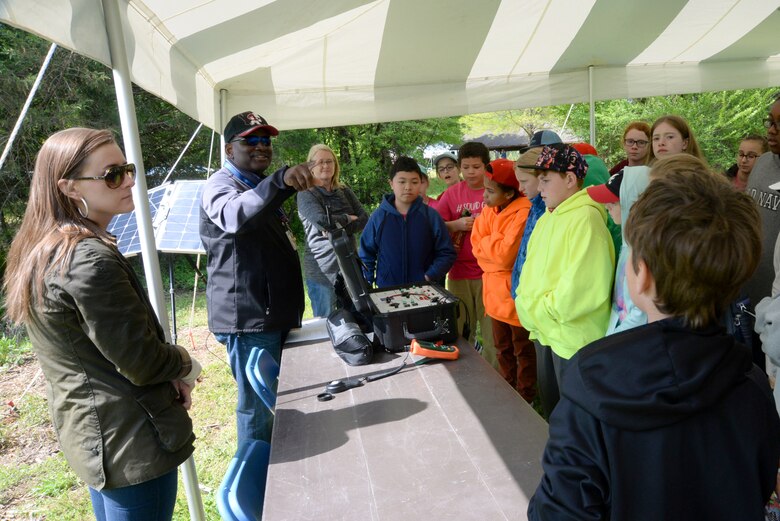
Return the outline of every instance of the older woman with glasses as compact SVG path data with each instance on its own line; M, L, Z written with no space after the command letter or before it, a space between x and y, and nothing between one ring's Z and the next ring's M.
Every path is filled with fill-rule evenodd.
M351 238L365 227L369 217L352 191L340 182L340 165L334 153L326 144L316 144L309 150L308 159L313 176L315 186L306 191L299 192L297 196L298 212L303 224L306 237L306 244L304 254L304 272L306 285L314 316L326 317L335 309L336 299L334 288L336 277L339 271L335 254L329 241L328 234L338 227L343 227Z
M47 380L49 407L62 451L76 474L88 485L97 520L171 520L177 489L177 467L193 453L192 423L186 411L191 405L191 392L201 367L182 347L168 344L150 303L130 264L123 258L106 228L114 215L133 210L134 165L128 163L109 131L73 127L50 136L37 155L27 208L19 231L9 250L4 282L7 314L12 321L24 324Z
M623 134L622 144L627 156L625 159L616 165L609 171L611 175L617 173L627 166L642 166L648 163L650 156L650 125L643 121L633 121L625 127Z

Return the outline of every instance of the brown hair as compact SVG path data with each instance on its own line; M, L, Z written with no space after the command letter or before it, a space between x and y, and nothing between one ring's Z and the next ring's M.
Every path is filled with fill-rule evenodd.
M457 160L458 167L461 167L462 160L466 158L480 158L486 167L490 162L490 156L488 148L483 143L471 141L460 146L458 153L458 162Z
M678 153L656 160L653 164L649 173L649 177L651 181L665 177L672 173L677 173L681 175L694 175L700 172L704 171L712 175L718 175L711 171L707 165L700 159L689 154L682 153Z
M327 151L332 155L334 162L334 173L331 182L333 189L340 188L344 188L344 186L340 181L340 164L336 155L330 147L324 144L315 144L310 149L307 157L307 161L311 162L316 153L322 151Z
M651 144L654 131L661 123L667 123L679 131L683 139L688 141L687 147L683 152L695 156L706 164L708 164L696 140L692 130L685 119L676 115L664 115L657 119L652 125L650 134ZM657 160L652 151L651 162Z
M742 138L739 143L740 144L745 141L752 141L757 142L760 144L762 152L765 153L769 150L768 142L766 137L756 134L751 134Z
M664 173L653 180L632 207L624 226L625 239L632 249L632 265L626 268L637 271L639 260L644 261L655 282L656 295L654 303L662 313L683 318L687 325L698 328L714 324L729 302L735 298L740 288L756 270L761 254L761 223L756 205L748 195L734 190L723 177L713 174L702 161L683 154L676 154L657 163ZM678 167L676 162L698 163L698 168Z
M559 175L562 179L566 179L567 175L570 174L574 175L572 172L560 172L556 170L538 170L539 174L550 174L554 173ZM580 178L575 175L576 183L579 189L583 188L584 183L584 178Z
M646 121L637 120L629 123L625 128L622 137L623 141L625 141L627 133L631 130L638 130L646 135L649 143L645 150L645 155L642 160L642 165L646 165L649 161L652 154L652 133L650 125Z
M4 280L6 303L6 313L9 319L17 323L29 322L34 301L42 301L45 276L56 270L64 271L69 265L75 247L83 238L94 237L113 245L112 237L97 224L81 216L74 201L60 190L57 183L60 179L73 177L80 173L86 159L98 148L116 142L111 131L82 128L71 128L54 134L45 141L37 155L28 202L21 226L9 249Z

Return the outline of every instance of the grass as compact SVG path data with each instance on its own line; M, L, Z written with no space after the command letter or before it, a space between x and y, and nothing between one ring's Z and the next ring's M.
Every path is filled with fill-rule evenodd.
M216 502L217 490L236 448L236 431L234 410L237 397L237 391L222 346L209 336L207 343L207 351L199 350L197 355L203 366L202 380L194 390L191 414L197 439L194 454L206 519L219 520ZM0 458L0 519L42 519L68 521L94 519L88 489L71 470L61 452L50 456L43 455L41 460L30 464L9 463L7 458ZM13 449L14 440L24 439L30 432L51 429L46 398L29 393L17 407L18 415L13 421L0 421L0 454ZM188 334L190 327L202 328L207 326L205 291L199 290L195 298L194 314L192 310L192 290L176 292L176 318L179 344L191 348ZM30 343L0 337L0 365L8 367L30 362L32 357ZM184 487L180 480L174 518L178 521L190 519ZM311 306L307 294L304 318L312 318ZM5 370L0 367L0 378Z
M60 452L38 463L29 465L14 465L0 464L0 519L53 519L65 521L73 521L93 518L88 490L72 471ZM234 412L236 390L229 368L223 361L215 360L204 367L203 380L196 388L193 395L194 405L190 411L197 439L195 457L198 478L207 519L219 519L215 495L235 449L236 435ZM37 404L31 407L20 407L20 417L14 429L25 430L42 421L41 406ZM183 521L190 519L184 487L180 480L174 519ZM5 505L13 497L17 498L16 504L6 510ZM48 422L48 412L44 421Z
M10 366L19 365L30 358L32 350L31 346L28 340L17 333L18 335L0 336L0 369Z

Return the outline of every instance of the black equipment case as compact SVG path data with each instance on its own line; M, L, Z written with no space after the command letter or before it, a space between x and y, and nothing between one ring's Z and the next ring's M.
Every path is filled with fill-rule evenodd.
M451 343L458 339L457 322L459 311L459 299L437 284L425 282L408 284L378 289L370 289L363 275L362 264L353 245L353 241L342 228L331 232L330 241L336 255L339 267L351 300L358 312L371 318L376 342L391 352L403 352L413 339Z

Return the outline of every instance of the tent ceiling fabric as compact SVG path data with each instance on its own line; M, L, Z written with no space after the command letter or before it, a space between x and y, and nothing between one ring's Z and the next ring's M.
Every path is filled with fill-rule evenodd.
M593 95L596 100L780 85L780 0L657 0L652 3L622 0L350 0L276 0L233 2L225 0L119 0L133 82L212 128L218 125L220 89L227 90L227 115L254 109L279 128L290 129L433 117L588 101L588 67L593 65ZM0 20L109 65L111 61L100 0L0 0Z

